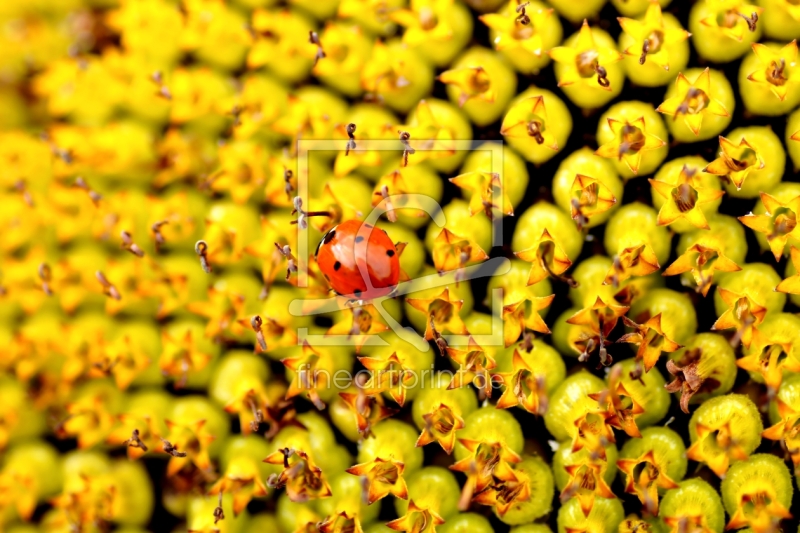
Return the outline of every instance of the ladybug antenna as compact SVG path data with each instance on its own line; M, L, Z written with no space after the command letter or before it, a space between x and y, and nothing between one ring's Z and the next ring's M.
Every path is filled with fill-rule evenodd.
M302 207L303 203L302 198L296 195L293 200L294 209L292 210L291 214L298 214L297 220L291 221L291 224L297 224L300 229L307 229L308 224L306 219L310 217L323 216L332 218L334 216L328 211L304 211Z
M355 123L349 123L346 127L346 132L349 138L347 143L345 152L345 156L348 156L351 150L356 150L355 136L354 134L357 128Z
M398 131L399 135L399 140L404 146L402 158L402 166L405 167L408 165L408 156L415 153L415 149L411 147L409 141L411 137L410 133L403 131Z

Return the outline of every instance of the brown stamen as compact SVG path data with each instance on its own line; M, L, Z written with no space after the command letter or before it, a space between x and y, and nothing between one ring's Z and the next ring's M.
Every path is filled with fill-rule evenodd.
M187 453L178 450L177 446L175 446L169 441L162 438L162 443L163 451L173 457L179 458L183 458L187 456Z
M531 121L527 123L527 134L535 139L536 143L540 145L544 143L544 138L541 131L542 124L537 121Z
M133 242L131 234L127 231L122 230L121 235L122 241L122 248L128 251L134 255L141 258L145 255L144 251L136 244Z
M129 439L123 442L123 444L133 448L140 448L143 452L147 452L148 448L140 438L140 433L138 429L134 429Z
M289 169L284 166L284 189L287 196L287 200L291 200L294 190L294 186L292 185L291 180L293 177L293 170Z
M354 134L356 130L356 124L350 122L346 127L346 132L349 138L346 147L345 156L348 156L351 150L355 150L356 148L355 138Z
M746 21L748 28L750 32L755 32L757 28L757 23L759 19L757 12L752 12L750 18L741 13L736 13Z
M309 31L309 42L317 46L317 51L314 60L314 66L316 66L319 60L327 57L324 51L317 32Z
M262 330L263 322L259 315L255 315L251 320L251 326L256 335L257 342L262 351L267 351L267 344Z
M205 273L209 274L213 271L207 256L208 250L208 246L206 242L200 239L195 245L195 252L199 257L201 266Z
M101 271L96 271L95 275L97 279L100 283L102 285L104 294L118 301L121 300L121 295L113 284L112 285Z
M281 247L278 243L274 243L275 247L282 256L287 259L287 265L286 280L289 280L290 276L292 272L297 272L298 270L296 257L293 254L289 245L288 244Z
M399 138L404 147L402 158L402 166L405 167L408 165L408 156L415 153L415 149L411 147L409 142L411 135L407 132L399 131Z
M650 41L647 39L645 39L642 46L642 52L639 59L639 63L640 65L644 65L646 61L647 54L649 53L650 47Z
M161 227L169 223L167 220L163 220L153 223L151 226L151 231L153 232L155 243L155 249L157 253L160 252L161 248L166 242L164 237L161 231Z
M42 289L44 293L48 296L52 296L53 292L50 286L50 283L52 279L52 272L50 266L46 263L42 263L39 265L38 272L39 277L42 281Z
M218 500L218 506L213 510L214 524L216 525L219 521L224 520L225 517L222 505L223 492L220 489Z
M610 82L607 77L607 72L605 68L599 65L595 65L595 71L597 75L598 79L598 83L601 87L606 88L610 87Z

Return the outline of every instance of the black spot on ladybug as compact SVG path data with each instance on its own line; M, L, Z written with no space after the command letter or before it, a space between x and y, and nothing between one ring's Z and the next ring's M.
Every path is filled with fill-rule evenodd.
M338 261L336 261L333 266L334 270L337 271L341 268L341 263Z
M355 239L355 243L359 243L363 241L364 239L364 237L359 235Z
M387 249L386 254L389 257L393 257L395 255L395 251L393 250L388 250Z
M327 244L334 238L336 233L335 229L333 229L324 235L322 242L325 244Z

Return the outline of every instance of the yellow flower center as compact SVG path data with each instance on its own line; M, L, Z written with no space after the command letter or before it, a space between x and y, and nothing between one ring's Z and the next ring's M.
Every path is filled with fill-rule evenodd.
M677 207L681 213L685 213L693 209L696 205L698 198L697 191L692 186L687 183L684 183L673 189L671 195Z
M582 78L590 78L594 76L596 72L596 68L598 65L598 59L599 55L596 50L587 50L578 55L576 59L576 67Z
M420 24L423 30L430 31L438 25L438 18L433 10L430 7L427 6L420 8L419 15Z
M778 209L772 214L773 232L767 237L772 238L789 234L793 232L797 225L797 215L790 209L782 207Z

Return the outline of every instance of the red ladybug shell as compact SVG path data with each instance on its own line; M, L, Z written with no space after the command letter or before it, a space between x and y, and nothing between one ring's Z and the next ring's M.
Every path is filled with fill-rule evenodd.
M399 256L394 244L384 230L356 220L350 220L341 223L330 230L323 236L315 254L316 260L327 281L336 293L360 299L368 299L389 294L398 283L400 271ZM369 284L362 276L359 265L363 266L368 274Z

